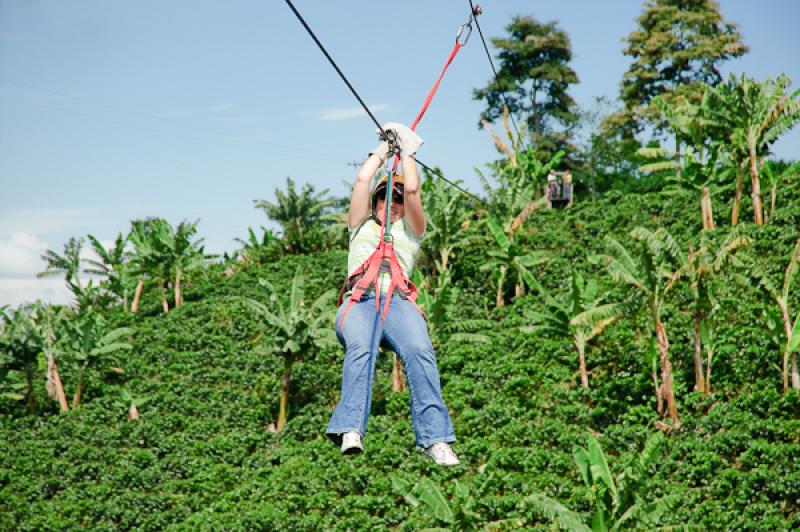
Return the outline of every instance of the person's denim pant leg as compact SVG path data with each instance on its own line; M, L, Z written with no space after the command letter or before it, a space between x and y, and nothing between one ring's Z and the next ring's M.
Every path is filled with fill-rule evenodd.
M343 432L356 431L365 435L371 404L372 386L379 345L383 339L400 357L403 363L410 392L411 415L418 447L428 447L434 443L455 441L455 436L449 414L442 398L439 375L434 351L429 338L425 321L413 304L397 296L392 297L389 312L383 325L376 311L374 296L369 296L352 305L339 335L339 322L347 301L340 308L335 321L339 339L345 347L341 398L331 418L326 432L335 442Z

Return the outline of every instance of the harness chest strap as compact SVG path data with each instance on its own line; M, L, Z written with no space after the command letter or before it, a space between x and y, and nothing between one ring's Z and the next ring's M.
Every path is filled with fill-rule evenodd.
M389 310L390 301L395 289L399 290L407 300L411 302L424 318L424 313L416 303L418 292L416 286L407 278L398 261L391 241L381 239L374 252L348 279L340 292L338 304L342 304L345 290L352 280L360 276L353 286L352 290L338 326L340 334L345 319L353 304L361 300L362 296L372 287L374 287L376 303L376 311L380 313L380 290L378 279L382 269L382 264L388 262L390 275L390 283L386 295L381 322L384 323Z

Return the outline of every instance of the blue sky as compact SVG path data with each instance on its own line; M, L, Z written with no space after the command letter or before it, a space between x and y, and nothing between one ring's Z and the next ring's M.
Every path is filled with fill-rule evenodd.
M115 2L104 0L0 0L0 305L41 297L54 302L67 301L61 281L34 279L43 266L38 257L46 247L60 251L67 238L91 233L106 242L128 229L131 218L161 216L173 221L201 219L199 230L211 252L231 251L250 226L266 224L266 216L252 207L254 198L272 199L275 187L283 187L287 177L341 194L355 172L347 163L361 159L375 145L375 128L283 2L246 0L223 2L207 0ZM340 2L294 0L303 15L380 120L411 122L452 47L455 31L468 15L468 1ZM589 106L595 96L617 97L620 78L631 61L622 54L622 39L633 29L644 2L631 0L479 1L485 10L480 22L486 36L500 36L513 15L530 14L542 21L557 20L570 36L580 84L570 91L579 104ZM476 33L451 66L432 105L417 130L426 141L418 157L478 192L476 169L496 156L487 132L476 129L481 104L471 98L473 89L485 85L492 74ZM796 21L800 19L800 2L793 0L721 0L723 17L738 24L751 53L724 65L723 72L745 72L759 79L784 72L800 84ZM800 150L800 132L795 130L776 145L776 155L796 159Z

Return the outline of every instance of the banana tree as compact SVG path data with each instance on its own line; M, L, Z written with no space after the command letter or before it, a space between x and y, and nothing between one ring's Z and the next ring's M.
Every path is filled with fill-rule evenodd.
M126 246L129 239L120 232L111 248L107 248L94 236L89 233L88 238L92 248L100 260L86 259L88 267L83 270L87 273L104 277L101 283L106 290L118 298L123 304L123 310L128 311L128 295L132 280L126 257Z
M517 234L513 233L509 236L495 219L488 217L486 222L494 241L494 248L487 252L489 258L479 267L480 271L498 271L498 277L496 293L496 307L505 307L504 285L508 276L513 278L515 285L515 298L524 294L523 272L528 268L543 264L549 260L549 256L543 251L524 252L519 244Z
M261 237L259 238L252 227L248 227L248 235L246 239L235 238L234 240L243 247L237 253L240 261L244 266L271 263L283 253L283 241L273 231L261 226Z
M524 280L541 295L540 303L546 308L544 312L533 311L529 309L524 310L525 317L531 321L533 325L522 327L524 333L537 333L541 331L551 331L563 337L569 337L578 353L581 384L584 389L589 387L588 372L586 362L586 349L589 341L601 334L606 328L619 318L620 305L616 303L602 303L608 295L599 293L597 282L593 279L585 282L582 273L572 270L572 286L570 294L566 301L561 301L555 298L527 271L523 272Z
M593 511L589 526L585 524L581 515L554 499L540 493L527 496L523 502L547 517L563 529L588 532L603 532L644 528L653 529L659 522L679 501L679 495L669 495L647 502L647 481L651 478L650 469L660 456L660 449L665 439L662 433L654 433L647 439L641 452L635 461L618 475L613 475L600 444L594 436L589 435L587 449L575 446L573 454L580 475L589 491L589 498L593 506Z
M699 202L703 230L715 229L716 225L713 214L712 196L722 189L722 184L734 170L727 161L724 154L719 149L706 154L689 144L682 153L672 152L666 149L649 147L640 149L636 152L639 156L653 161L639 167L639 172L646 173L666 172L666 182L665 193L672 193L682 190L687 190L696 194Z
M666 412L673 424L678 424L678 413L674 390L672 365L669 356L669 346L667 333L661 315L666 296L675 281L677 266L686 262L680 247L666 229L660 228L654 232L642 227L637 227L628 235L638 242L637 251L634 255L623 245L611 236L604 237L608 253L591 256L590 262L604 266L614 281L629 286L631 290L630 295L632 302L641 302L647 311L654 330L661 367L661 384L654 375L658 414L663 416L665 403L667 408Z
M742 74L740 78L733 76L725 83L707 89L707 97L710 116L717 126L727 130L729 150L751 176L751 189L754 211L754 220L756 224L764 224L760 185L759 162L769 154L770 146L780 137L800 122L800 88L791 93L787 92L791 82L785 75L759 82ZM736 223L738 216L741 193L739 183L737 183L737 195L731 222Z
M196 234L198 221L191 223L183 221L179 224L170 238L171 246L170 259L171 257L174 293L174 304L176 308L183 304L182 282L185 277L202 268L208 260L216 256L204 253L203 239L193 240L194 235Z
M63 385L57 365L57 357L61 352L58 346L58 340L56 330L63 326L65 315L64 309L56 313L52 307L44 305L37 301L34 305L31 315L33 326L43 353L47 361L47 380L46 389L50 397L58 402L61 413L69 410Z
M259 281L265 290L265 302L245 298L245 304L264 320L269 340L266 347L269 353L283 357L283 370L279 411L276 430L280 431L285 425L288 415L288 400L293 366L295 362L315 349L337 344L331 325L334 315L336 290L329 290L309 304L305 298L303 268L297 267L287 298L284 293L264 278Z
M695 384L696 391L710 393L710 359L708 367L704 370L703 352L704 338L713 335L713 330L707 320L720 305L713 291L713 282L727 265L741 266L743 264L735 256L739 250L750 245L750 240L735 230L728 233L722 240L716 243L707 232L701 232L697 249L690 244L685 260L672 277L674 280L683 279L690 284L693 300L692 314L693 318ZM710 357L712 352L708 351Z
M785 330L786 342L783 348L784 352L782 370L783 388L784 392L788 392L789 384L789 360L791 356L791 388L800 390L800 373L797 362L797 353L800 346L800 312L790 307L790 294L792 286L797 277L800 270L800 241L799 239L790 257L784 275L783 284L780 291L773 282L764 266L752 259L749 260L751 272L758 284L764 291L778 306ZM792 312L798 312L792 322Z
M454 480L454 496L452 500L447 499L440 488L431 480L426 477L414 484L397 475L391 477L392 488L413 507L423 509L427 515L446 524L448 528L427 528L428 531L444 531L453 530L464 531L487 530L501 530L522 527L523 519L517 518L506 519L485 523L486 519L477 512L477 500L471 495L468 487Z
M80 276L82 269L81 251L84 244L84 239L71 237L64 245L64 254L60 255L52 250L47 250L41 257L47 266L44 271L37 273L37 277L64 276L68 288L76 297L80 295L82 288Z
M72 409L76 410L80 407L86 375L91 371L101 368L109 369L119 365L118 355L123 351L131 350L133 346L129 343L122 340L134 335L135 329L124 327L106 331L106 324L102 316L91 310L80 314L74 322L68 324L66 339L67 348L71 351L79 366L78 380L72 403Z
M5 397L17 399L27 399L29 411L34 414L37 408L33 386L39 369L39 355L43 354L47 363L47 374L46 389L49 396L58 402L62 412L69 411L56 360L58 351L56 334L57 322L61 320L61 314L55 314L51 307L46 307L38 301L29 307L19 307L11 316L0 308L0 321L3 325L0 334L0 382L7 380L11 371L23 372L27 382L27 393L22 395L14 391L4 393ZM25 385L19 385L12 382L8 383L12 389L26 389Z
M437 276L447 273L451 259L455 257L456 251L466 240L465 234L469 224L470 208L465 195L460 193L440 179L435 179L425 170L426 179L421 183L425 200L426 236L424 244L429 251L428 255L433 257L433 269Z
M309 241L306 234L320 228L323 222L322 218L337 201L327 196L329 190L325 189L317 193L313 184L305 184L300 191L296 190L294 181L287 177L286 184L286 191L276 188L275 193L276 202L272 202L261 199L254 200L255 207L264 211L268 218L280 224L283 230L283 238L286 243L286 248L289 253L302 253L308 251ZM312 240L317 240L316 235Z
M169 282L170 277L169 266L169 254L170 246L168 240L169 234L168 221L158 218L149 218L142 220L135 220L131 222L131 230L128 237L133 249L128 254L128 258L131 268L131 273L137 278L137 282L130 312L138 312L144 289L147 284L154 285L159 288L164 312L169 311L165 293L165 284Z

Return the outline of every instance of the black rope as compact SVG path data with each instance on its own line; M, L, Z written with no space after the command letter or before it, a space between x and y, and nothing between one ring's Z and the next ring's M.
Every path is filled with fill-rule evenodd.
M432 173L460 191L466 194L484 205L488 206L488 203L484 200L455 183L444 177L442 173L432 168L421 161L415 157L413 157L417 163L418 163L431 173Z
M339 68L335 62L290 0L285 0L287 4L323 53L333 67L358 101L363 108L382 133L384 138L388 138L388 136L379 122L362 99L344 74ZM480 202L486 205L485 201L446 178L439 172L430 167L418 159L414 158L420 165L452 186ZM476 13L473 7L472 13ZM477 17L473 18L477 23Z
M372 113L366 104L359 95L319 40L290 0L285 0L287 4L323 53L333 67L369 116L386 138L386 133L380 123Z
M483 34L477 16L474 20L485 51L494 75L495 81L499 89L502 87L498 78L498 74L494 64ZM517 124L510 106L506 98L505 93L501 91L500 93L505 105L509 110L509 114L517 136L521 140ZM472 11L475 11L472 0L468 0Z

